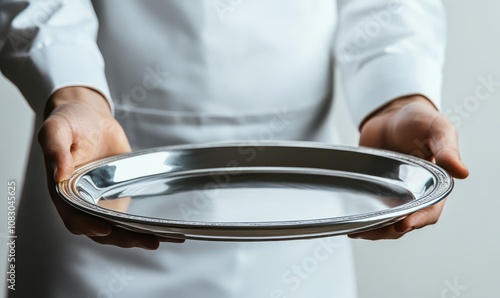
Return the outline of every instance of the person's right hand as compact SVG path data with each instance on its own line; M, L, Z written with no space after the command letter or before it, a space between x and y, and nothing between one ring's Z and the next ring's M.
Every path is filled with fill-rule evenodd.
M43 151L47 173L48 186L53 201L57 210L67 229L74 234L87 236L98 243L115 245L121 247L138 247L146 249L157 249L159 245L159 238L153 235L136 233L113 226L107 221L86 214L74 208L65 202L56 194L54 185L71 177L76 166L99 159L132 151L122 128L112 115L108 103L101 94L91 89L83 87L68 87L57 90L48 102L45 115L46 119L39 132L38 139Z

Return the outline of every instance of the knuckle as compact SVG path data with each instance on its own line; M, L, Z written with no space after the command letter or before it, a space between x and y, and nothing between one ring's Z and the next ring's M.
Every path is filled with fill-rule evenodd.
M428 225L432 225L436 224L439 220L440 214L440 209L436 208L438 206L433 206L434 208L425 211L427 211L425 214L425 224L422 226Z
M49 117L41 125L37 135L38 140L41 145L43 145L47 142L49 138L61 132L63 128L63 126L60 120L55 117Z
M64 222L64 224L67 230L71 233L75 235L82 235L84 234L82 230L81 232L81 229L75 227L70 223Z
M438 223L439 219L438 217L433 217L435 218L431 218L429 222L429 225L434 225Z
M390 239L395 240L397 240L405 236L407 234L405 233L403 234L397 234L393 235Z

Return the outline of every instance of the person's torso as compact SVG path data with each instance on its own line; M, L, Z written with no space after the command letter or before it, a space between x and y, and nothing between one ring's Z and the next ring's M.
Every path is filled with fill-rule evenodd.
M116 114L135 149L170 144L236 140L275 139L333 141L328 119L333 84L331 46L336 24L335 0L284 0L130 1L93 1L100 22L99 45L105 59L107 77L116 107ZM25 225L18 227L24 236L19 247L20 266L24 279L38 286L18 292L19 297L31 292L50 293L50 297L203 297L207 298L258 297L355 297L355 291L350 244L344 237L309 240L260 243L238 243L191 241L181 244L164 243L154 252L99 245L85 237L72 235L63 227L48 197L40 198L39 174L43 172L42 157L35 151L34 163L26 180L28 187L20 207ZM51 241L40 240L30 223L39 218L44 230L51 231Z
M336 24L336 10L335 1L318 0L314 1L290 0L270 1L260 0L254 1L234 0L179 1L126 1L119 4L107 1L93 1L100 22L99 45L105 59L107 76L116 109L116 116L124 127L135 149L173 144L230 140L266 139L329 140L326 121L332 97L332 45ZM286 125L281 129L269 129L269 123L280 118Z

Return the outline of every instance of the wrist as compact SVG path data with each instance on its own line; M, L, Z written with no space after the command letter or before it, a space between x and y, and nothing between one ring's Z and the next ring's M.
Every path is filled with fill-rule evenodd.
M94 110L99 113L105 113L111 115L111 109L106 99L102 94L95 90L87 87L77 86L73 86L69 87L66 87L56 90L49 99L45 111L45 115L48 115L54 110L65 105L72 104L80 104L90 108Z
M435 109L438 110L435 106L429 99L422 95L409 95L411 96L406 96L398 98L390 102L384 106L380 109L378 110L384 110L399 109L411 103L421 103L426 104L431 106Z
M437 111L438 110L431 100L422 95L410 95L408 96L400 97L393 100L387 103L367 116L361 124L360 129L361 131L366 123L373 119L377 117L386 115L397 111L411 104L424 104L429 106Z

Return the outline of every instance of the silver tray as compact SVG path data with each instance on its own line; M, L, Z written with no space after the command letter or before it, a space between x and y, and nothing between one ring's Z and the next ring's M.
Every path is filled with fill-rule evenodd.
M418 210L436 203L447 196L453 188L453 181L447 172L432 163L410 156L393 152L366 148L339 147L316 143L296 142L267 142L258 144L244 143L221 143L201 145L187 145L156 148L99 160L79 167L70 179L56 185L57 191L66 202L85 212L110 221L121 228L172 238L233 241L254 241L310 238L344 234L374 229L393 223Z

